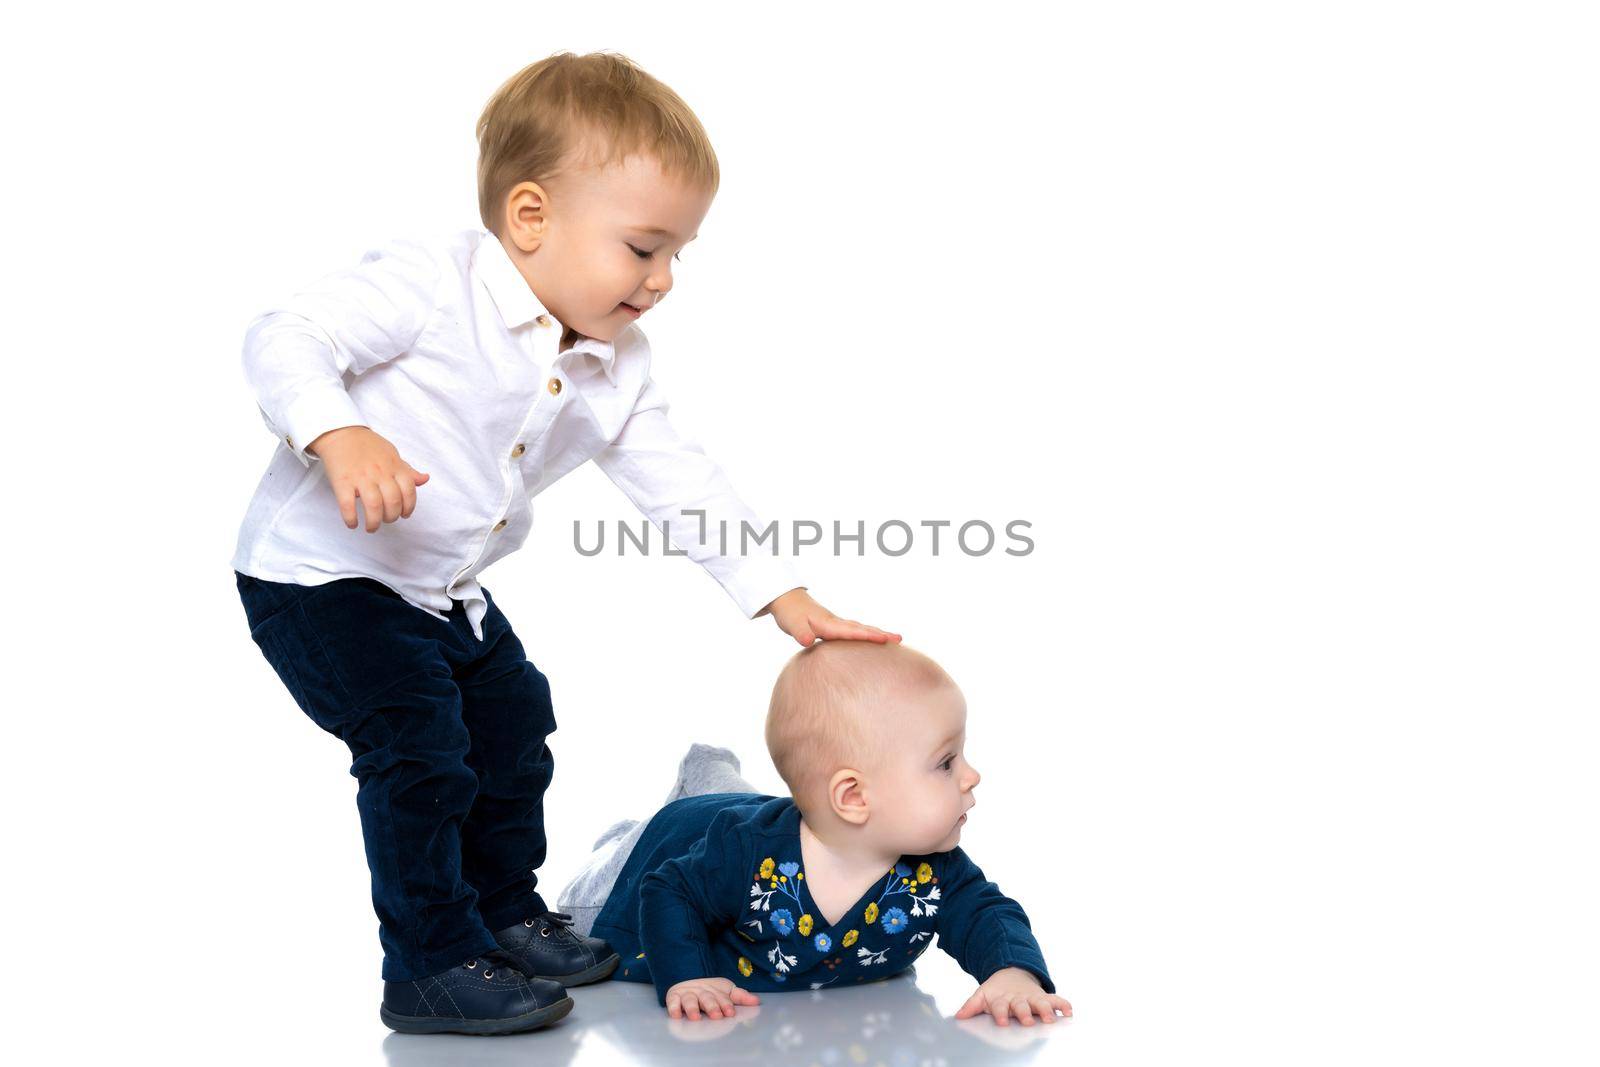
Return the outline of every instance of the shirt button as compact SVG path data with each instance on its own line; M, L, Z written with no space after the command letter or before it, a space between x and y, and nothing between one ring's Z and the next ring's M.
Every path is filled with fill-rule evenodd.
M548 383L548 390L553 395L559 395L562 389L562 384L560 378L551 378Z
M537 324L542 327L548 327L551 325L551 321L547 315L540 314L536 319Z
M511 453L512 457L515 458L522 456L525 451L525 447L523 443L519 442L514 448Z
M493 528L494 531L498 531L502 529L507 525L507 519L503 519L498 521Z

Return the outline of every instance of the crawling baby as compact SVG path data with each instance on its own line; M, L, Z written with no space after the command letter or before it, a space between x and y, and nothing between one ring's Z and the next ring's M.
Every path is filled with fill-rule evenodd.
M759 1001L758 992L843 986L890 977L907 969L934 940L981 984L956 1014L959 1019L987 1012L1002 1026L1013 1016L1026 1026L1073 1010L1056 991L1023 909L983 875L958 844L980 777L963 755L967 711L962 693L937 663L906 645L831 639L802 650L787 663L774 686L765 727L769 752L792 796L763 796L740 777L738 759L726 749L693 745L663 806L646 822L621 821L603 834L588 865L558 899L579 930L606 939L623 957L613 979L653 983L661 1002L673 1018L723 1018Z

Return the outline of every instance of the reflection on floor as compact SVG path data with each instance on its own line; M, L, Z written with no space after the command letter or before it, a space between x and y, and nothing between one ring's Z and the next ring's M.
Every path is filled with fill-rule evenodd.
M958 1021L949 1017L975 986L969 979L938 977L939 998L949 1006L942 1012L933 992L923 990L914 970L893 979L845 989L764 994L760 1006L739 1008L736 1019L691 1021L668 1019L648 985L612 981L572 990L577 1007L560 1023L530 1034L491 1038L389 1035L382 1044L389 1067L430 1067L505 1064L557 1067L611 1064L695 1064L836 1065L840 1067L907 1067L1060 1062L1061 1055L1039 1055L1048 1042L1061 1054L1073 1022L1065 1017L1052 1024L998 1026L987 1016Z

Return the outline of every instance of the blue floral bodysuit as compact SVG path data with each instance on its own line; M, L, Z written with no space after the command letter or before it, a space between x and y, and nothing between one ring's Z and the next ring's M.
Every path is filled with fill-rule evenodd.
M907 969L934 940L980 983L1007 966L1031 971L1047 992L1056 992L1021 905L1003 894L961 850L902 858L833 925L825 920L806 889L799 837L800 815L791 798L745 793L722 793L684 798L665 805L650 821L624 865L592 929L623 956L615 979L654 983L661 1003L672 985L695 978L722 977L755 992L819 988L888 978Z

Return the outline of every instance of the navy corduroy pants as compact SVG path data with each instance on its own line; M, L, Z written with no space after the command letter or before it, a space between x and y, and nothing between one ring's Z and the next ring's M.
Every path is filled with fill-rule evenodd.
M542 801L554 768L547 738L556 728L546 677L526 658L523 647L487 590L482 642L474 636L462 602L454 600L446 622L416 608L376 579L344 578L313 587L273 582L234 572L252 637L306 716L349 746L383 956L382 978L399 982L441 973L497 946L491 932L546 910L535 886L546 852Z

